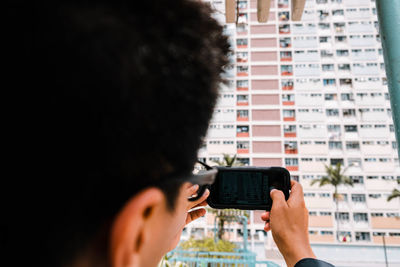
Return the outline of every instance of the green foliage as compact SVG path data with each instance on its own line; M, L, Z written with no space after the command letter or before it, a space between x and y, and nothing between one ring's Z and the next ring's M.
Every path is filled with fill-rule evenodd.
M197 239L190 238L190 239L182 243L180 246L183 250L195 251L208 252L234 252L237 247L234 243L224 240L219 239L216 243L213 238L209 237L206 238L197 240Z
M335 165L325 165L326 176L323 176L322 178L311 181L311 185L318 183L320 187L324 186L325 185L331 185L335 188L335 192L334 197L337 201L338 194L337 196L337 187L340 185L348 185L353 186L353 181L349 177L345 175L347 168L342 169L342 167L341 163L337 163L335 167Z
M221 161L214 161L214 163L215 163L219 166L233 167L234 166L243 166L243 164L241 162L237 161L237 155L231 156L228 154L223 154L223 160Z
M400 196L400 191L397 189L393 189L392 193L390 193L392 194L388 196L387 201L391 201L392 199L399 198Z

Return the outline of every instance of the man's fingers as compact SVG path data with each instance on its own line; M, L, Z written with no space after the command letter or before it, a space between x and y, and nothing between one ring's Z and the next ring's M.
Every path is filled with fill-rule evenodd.
M203 194L198 200L194 201L190 201L189 204L189 209L191 209L195 207L201 203L206 202L206 200L210 194L210 193L209 189L206 189Z
M293 180L291 182L291 191L290 196L288 200L288 204L289 206L293 206L304 205L304 197L302 185L297 182Z
M187 197L190 197L196 193L199 188L199 185L195 184L193 185L189 185L186 190L186 193Z
M267 222L264 227L264 230L267 232L271 230L271 227L269 222Z
M270 212L265 212L261 214L261 219L264 221L269 221L270 219Z
M201 209L197 209L189 212L189 213L186 220L186 224L190 223L190 222L195 220L205 215L206 214L206 210L203 208L199 208Z
M273 204L272 208L277 207L287 207L287 203L286 202L285 197L282 191L276 189L272 189L270 193L271 199L272 197Z

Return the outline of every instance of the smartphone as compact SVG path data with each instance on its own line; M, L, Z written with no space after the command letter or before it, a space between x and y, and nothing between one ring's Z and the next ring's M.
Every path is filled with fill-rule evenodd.
M289 196L290 184L290 175L289 171L281 167L217 167L218 173L213 184L209 186L210 194L207 200L208 204L213 208L220 209L225 209L230 208L248 210L263 210L270 211L272 204L272 200L270 197L270 190L273 188L283 191L283 192L287 201Z

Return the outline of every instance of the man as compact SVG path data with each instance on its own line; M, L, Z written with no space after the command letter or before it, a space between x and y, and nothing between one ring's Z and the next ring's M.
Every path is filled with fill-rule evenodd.
M187 199L197 191L198 186L187 182L196 159L197 151L206 133L218 93L221 73L228 60L229 45L220 25L210 15L210 9L200 1L178 0L159 1L65 1L35 8L32 23L33 30L32 47L36 64L32 70L36 73L30 82L37 95L31 99L33 124L30 137L37 155L30 157L32 165L28 194L30 209L26 209L29 229L34 235L34 245L28 247L41 259L32 259L32 264L40 266L132 266L149 267L156 266L164 254L173 249L178 244L182 230L186 224L204 215L203 209L187 213L191 208L206 205L207 191L197 201L191 202ZM281 192L275 190L271 193L274 203L271 213L264 214L263 219L267 221L266 230L271 229L274 237L289 266L303 266L304 258L315 258L308 241L307 214L300 185L293 181L291 198L286 203Z

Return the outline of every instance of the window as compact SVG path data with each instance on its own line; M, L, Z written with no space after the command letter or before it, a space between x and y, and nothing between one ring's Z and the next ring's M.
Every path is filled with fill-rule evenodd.
M350 64L338 64L338 70L343 71L349 71L350 69Z
M400 233L391 232L390 231L389 236L393 236L400 237Z
M326 101L330 101L337 100L337 94L329 93L330 94L325 94L324 96Z
M340 141L329 141L328 144L329 145L329 149L333 149L340 150L342 149L342 142Z
M234 144L234 141L223 141L223 144L226 145L230 145Z
M292 133L294 132L295 134L296 130L296 125L284 125L284 133Z
M249 142L247 141L238 141L237 144L237 149L249 149Z
M236 55L236 59L238 63L242 63L247 62L248 58L248 53L246 52L237 52Z
M283 48L287 48L291 47L291 38L281 38L279 39L280 47Z
M239 48L243 47L247 47L248 43L248 39L237 39L236 41L237 45Z
M352 194L351 197L353 202L358 203L364 203L366 202L366 198L365 194Z
M282 34L286 34L290 33L290 24L282 24L280 25L279 26L279 33Z
M343 164L344 163L342 158L331 158L330 161L331 165L337 165L339 162L342 166Z
M285 165L288 166L298 166L298 159L296 158L285 158Z
M325 71L334 71L335 67L334 69L334 64L322 64L322 70Z
M342 57L347 56L349 55L349 51L347 50L336 50L336 54L338 57Z
M356 240L357 241L370 241L370 233L368 232L355 232Z
M248 118L249 114L249 111L247 110L237 110L237 117L240 118Z
M240 88L248 88L249 84L249 81L247 80L237 80L237 87Z
M327 125L327 128L328 132L340 132L341 130L341 129L340 125Z
M248 95L237 95L237 102L240 103L248 103Z
M358 150L360 149L360 145L358 141L346 141L346 149L349 150Z
M344 101L354 101L353 93L342 93L341 96L341 100Z
M304 193L304 197L315 197L315 193Z
M295 117L295 110L283 110L282 113L283 111L283 116L284 118Z
M354 221L357 222L368 222L368 214L366 213L354 213L353 216Z
M286 102L291 101L289 102L294 101L295 101L295 97L294 94L283 94L282 97L282 101Z
M319 193L319 197L322 198L329 198L330 197L330 193ZM329 214L330 215L331 215L330 211ZM321 214L322 216L322 211Z
M280 52L280 57L282 61L290 61L292 58L292 52L288 51L284 51Z
M396 213L386 213L386 217L391 218L395 218L399 217L400 214L398 212Z
M320 214L322 216L330 216L333 214L330 212L321 211Z
M356 112L355 109L344 109L342 110L343 114L343 117L354 117L356 116Z
M368 197L374 199L382 198L380 197L383 195L380 194L369 194Z
M288 21L289 19L289 12L287 11L283 11L285 12L280 12L278 13L279 21Z
M387 235L383 232L373 232L373 236L384 236Z
M355 184L363 184L364 182L364 177L362 176L349 176L349 177L353 182Z
M248 133L249 131L249 126L239 126L238 124L237 129L237 133Z
M357 132L357 125L345 125L344 128L345 132Z
M339 221L349 221L349 213L345 212L338 212L340 213L335 212L335 219Z
M331 37L329 36L320 36L319 38L319 42L322 43L327 43L331 41Z
M336 80L334 79L323 79L323 85L326 86L331 86L336 85Z
M333 231L321 231L321 235L333 235Z
M371 213L371 217L383 217L383 213Z
M351 167L361 167L361 159L359 158L348 158L348 166Z
M339 110L337 109L326 109L326 116L331 117L338 117L339 115Z
M317 212L315 211L309 211L309 216L317 216Z

